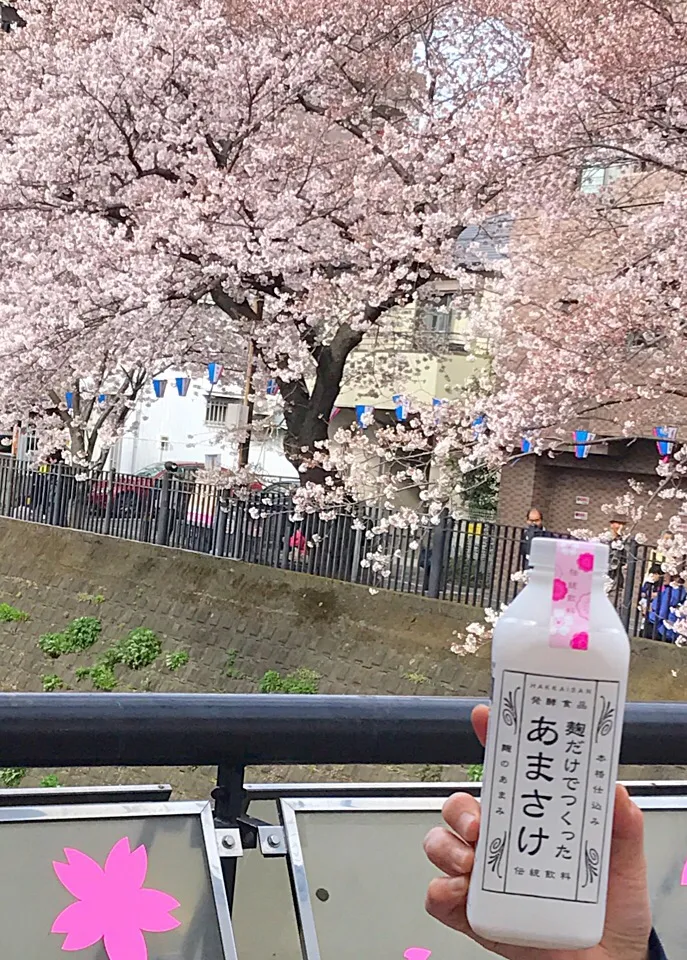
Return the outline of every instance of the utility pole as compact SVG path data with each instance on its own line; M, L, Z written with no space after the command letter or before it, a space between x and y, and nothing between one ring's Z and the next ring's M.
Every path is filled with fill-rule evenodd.
M238 457L238 469L248 467L254 408L253 380L257 370L257 352L254 339L250 337L242 408L246 410L246 419L245 423L246 437L239 446ZM257 324L262 320L264 303L263 298L255 300L254 311Z

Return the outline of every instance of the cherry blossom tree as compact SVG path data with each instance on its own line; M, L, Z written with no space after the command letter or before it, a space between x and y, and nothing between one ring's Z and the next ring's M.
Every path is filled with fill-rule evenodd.
M36 413L39 432L67 427L78 458L92 459L95 435L116 434L146 380L166 366L193 368L213 359L233 368L251 340L259 361L253 389L276 376L283 396L287 428L286 453L307 480L323 480L332 470L312 459L323 443L348 358L366 332L408 304L425 285L475 269L456 259L456 240L466 225L492 211L501 186L503 154L485 148L484 130L475 117L490 114L518 75L520 55L480 11L441 0L264 0L250 4L235 0L26 0L18 8L25 25L2 38L0 91L0 413L9 420ZM76 395L79 404L68 410L65 393Z
M503 100L491 130L509 129L511 165L499 201L516 218L507 273L500 295L475 321L490 337L493 361L475 409L488 424L460 463L464 470L475 460L498 464L519 450L522 437L531 441L535 455L553 454L563 444L570 446L572 429L591 429L599 442L618 437L650 437L656 425L676 427L680 441L687 426L687 379L684 276L687 199L687 6L672 0L552 0L496 0L483 6L528 50L521 84L513 89L517 110ZM664 548L672 567L686 567L685 450L677 448L676 456L660 465L653 489L629 492L620 505L631 522L660 515L672 534Z
M511 245L509 278L491 318L494 390L485 405L490 427L484 445L504 449L526 435L541 450L570 439L570 428L593 420L602 434L642 435L664 415L677 427L687 420L687 366L685 362L684 277L685 177L687 170L687 87L684 76L687 48L686 5L668 0L552 3L535 0L496 2L490 6L530 48L525 81L519 92L517 114L509 114L513 150L521 162L515 176L509 177L505 200L518 225Z

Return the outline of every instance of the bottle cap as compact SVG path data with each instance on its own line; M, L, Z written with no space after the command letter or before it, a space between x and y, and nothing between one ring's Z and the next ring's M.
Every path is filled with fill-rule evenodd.
M562 551L574 556L592 555L593 559L590 572L600 575L606 575L608 570L609 556L609 546L604 543L552 538L548 537L535 537L532 541L530 551L530 561L534 570L555 570L557 554Z

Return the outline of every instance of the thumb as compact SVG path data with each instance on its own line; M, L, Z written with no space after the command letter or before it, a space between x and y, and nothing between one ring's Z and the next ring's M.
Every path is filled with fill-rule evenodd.
M644 958L652 921L648 890L646 863L644 855L643 816L624 788L618 785L616 789L616 798L612 834L606 924L604 939L611 956L618 956Z
M616 791L611 847L611 871L627 876L633 876L645 872L643 814L631 799L626 789L618 783Z

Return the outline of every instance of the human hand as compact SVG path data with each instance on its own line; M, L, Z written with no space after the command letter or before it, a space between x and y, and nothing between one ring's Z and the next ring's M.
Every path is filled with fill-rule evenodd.
M616 789L610 864L606 919L602 940L598 946L578 951L547 950L511 946L482 939L471 930L466 914L466 901L480 824L480 805L475 798L467 794L455 794L444 803L443 816L450 829L438 827L432 830L425 839L424 847L429 860L447 876L432 881L427 894L426 909L435 919L468 936L491 952L511 960L646 960L652 924L643 843L643 815L623 787L618 785ZM481 743L485 745L489 710L485 705L473 710L472 721L475 732Z

